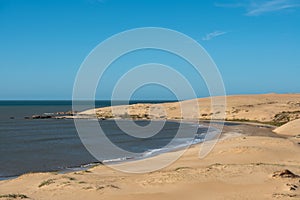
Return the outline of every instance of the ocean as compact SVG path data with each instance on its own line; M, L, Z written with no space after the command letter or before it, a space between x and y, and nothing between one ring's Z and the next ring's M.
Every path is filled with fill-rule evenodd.
M0 101L0 179L5 179L31 172L63 171L81 168L94 163L100 163L86 149L82 143L77 133L73 119L24 119L27 117L34 115L52 114L58 112L66 112L72 110L72 101ZM208 132L206 127L190 124L184 126L186 132L192 131L197 127L197 133L194 138L181 138L170 147L168 149L164 148L175 136L180 123L174 122L166 122L161 131L152 137L146 139L140 138L130 137L119 128L114 120L99 120L99 124L112 141L121 148L128 151L135 152L138 156L134 159L139 159L174 150L189 144L192 142L197 143L203 141L203 133ZM105 154L101 162L112 162L120 160L126 160L126 158L111 156ZM110 106L110 101L96 101L96 107ZM136 103L160 103L163 101L132 101L131 104ZM136 121L137 125L141 126L145 126L150 122L146 121ZM122 102L117 103L122 105Z

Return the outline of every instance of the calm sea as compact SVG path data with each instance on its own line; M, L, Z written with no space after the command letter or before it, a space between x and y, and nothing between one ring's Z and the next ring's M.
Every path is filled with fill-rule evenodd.
M28 116L46 114L72 110L72 101L0 101L0 179L17 176L28 172L61 171L81 167L87 164L98 162L85 148L78 135L72 119L24 119ZM159 133L152 137L147 139L131 137L118 128L114 120L100 120L99 122L102 128L112 141L125 150L134 152L139 154L141 158L151 156L178 148L191 142L191 138L182 138L169 149L163 148L176 135L179 124L175 122L167 122ZM193 131L197 125L198 135L192 140L199 143L203 138L202 134L208 130L204 127L198 128L199 125L187 124L184 126L186 132ZM110 106L110 101L96 101L96 107ZM105 155L102 161L114 161L122 158ZM149 122L145 121L137 121L136 123L141 126L146 126ZM149 103L150 101L135 101L130 103ZM162 103L160 102L152 102L150 103ZM122 105L122 102L117 103Z

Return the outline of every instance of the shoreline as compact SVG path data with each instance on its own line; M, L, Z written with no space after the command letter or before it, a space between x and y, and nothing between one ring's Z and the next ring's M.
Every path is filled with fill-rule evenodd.
M223 130L222 137L212 151L204 159L199 159L198 155L201 144L194 145L187 149L181 157L170 165L160 170L149 173L139 174L130 174L114 170L104 165L95 166L85 171L69 172L64 174L54 173L31 173L20 176L15 179L0 181L0 195L18 194L25 195L30 199L59 200L70 199L107 199L112 200L123 199L128 200L149 199L170 199L179 200L187 197L192 200L199 199L200 195L203 199L230 199L237 200L241 197L251 199L270 199L300 198L300 193L298 189L293 190L294 185L300 187L300 178L297 178L300 173L300 145L290 137L282 137L272 132L273 128L244 124L225 126ZM295 178L283 178L276 174L288 169L295 174ZM166 159L174 152L169 152L156 156L160 159Z
M0 177L0 182L2 181L15 179L19 177L27 174L44 173L52 173L65 174L69 173L76 172L84 171L97 166L102 165L107 165L107 164L111 165L129 162L132 162L147 159L158 156L162 154L168 153L170 152L181 151L182 149L186 149L186 147L184 146L178 146L180 147L175 147L173 148L160 153L155 153L148 156L144 156L133 158L129 158L122 160L122 158L112 159L113 160L120 160L118 161L108 161L110 162L102 161L96 162L86 163L76 166L71 166L61 170L54 170L29 172L17 175L9 176L4 176ZM198 126L201 125L197 122L191 121L185 121L181 123L185 123ZM167 122L171 122L180 123L180 121L176 120L164 120ZM195 145L201 144L203 142L198 142L198 143L187 145L191 147ZM147 120L141 120L142 121L149 121ZM113 119L107 119L110 120L115 120ZM161 121L159 120L153 120L156 121ZM68 119L66 120L70 120L72 119ZM135 121L139 121L139 120L135 120Z
M82 164L81 166L67 167L66 169L60 170L46 171L42 171L30 172L18 175L2 177L0 177L0 182L3 181L9 180L13 180L18 178L24 175L31 174L51 173L58 174L66 174L75 172L79 172L91 169L91 168L96 167L101 165L105 165L104 164L100 162L98 163L92 163Z
M16 179L24 175L31 174L49 173L62 174L66 174L76 172L81 172L99 166L104 166L107 164L111 165L123 163L132 162L149 159L153 157L156 157L165 154L174 152L181 151L185 149L193 148L199 146L204 142L198 142L200 143L191 144L188 148L184 147L180 147L173 149L171 149L168 151L157 154L153 154L152 156L142 157L133 159L129 159L121 161L111 162L107 163L99 161L100 162L95 162L83 164L79 166L75 166L67 167L66 169L49 171L44 171L30 172L18 175L11 176L5 177L0 177L0 182L8 180L11 180ZM211 122L211 126L217 125L224 122L224 127L222 128L227 127L228 123L233 124L238 126L245 125L251 126L254 128L260 127L271 128L275 128L275 126L257 123L240 122L234 121L225 121L215 120L211 121L207 120L202 120L196 121L192 120L188 120L181 123L187 123L195 125L202 125L199 123L207 123L207 128ZM217 139L220 140L227 139L232 137L236 137L235 133L228 133L228 130L224 132L223 133L223 129L221 134L219 138ZM180 120L167 120L165 121L180 123ZM273 137L282 137L277 134L275 132ZM107 119L110 120L115 120L113 119ZM239 134L242 135L244 134Z

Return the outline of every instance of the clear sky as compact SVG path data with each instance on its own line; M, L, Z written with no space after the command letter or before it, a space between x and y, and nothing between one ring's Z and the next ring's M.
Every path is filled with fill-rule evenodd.
M81 63L91 50L102 41L116 33L137 27L162 27L177 30L197 40L209 53L217 65L223 77L227 94L264 93L300 93L300 4L299 0L209 0L205 1L195 0L73 0L0 0L0 99L71 99L74 79ZM174 98L167 90L151 87L145 87L143 91L136 94L136 98ZM98 91L97 99L109 99L109 83L106 90ZM208 95L200 86L196 91L199 97ZM196 78L191 78L192 85L197 85ZM114 73L112 73L107 79L114 79Z

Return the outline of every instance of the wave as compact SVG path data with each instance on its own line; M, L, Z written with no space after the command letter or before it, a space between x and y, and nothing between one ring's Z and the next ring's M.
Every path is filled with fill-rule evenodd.
M102 163L105 164L118 163L131 160L138 160L147 158L159 155L165 153L173 151L182 149L190 146L191 145L199 144L200 143L204 141L203 133L203 135L197 135L193 140L184 138L178 139L175 140L177 141L173 142L178 144L172 146L148 150L135 157L124 157L111 159L103 160Z

